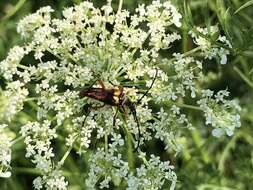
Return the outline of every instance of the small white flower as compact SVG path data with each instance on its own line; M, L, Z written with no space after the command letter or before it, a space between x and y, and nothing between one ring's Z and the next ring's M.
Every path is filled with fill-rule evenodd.
M39 190L43 188L43 182L41 177L37 177L33 182L34 188L37 190Z
M0 172L0 179L2 177L3 178L7 178L11 177L11 172L7 171L8 172Z
M232 136L236 127L240 127L241 124L240 119L240 115L236 113L236 112L240 110L240 106L233 101L226 100L225 98L228 97L229 93L227 90L220 91L215 94L213 99L213 95L214 93L210 90L203 90L202 92L202 96L203 98L197 102L200 106L204 112L206 120L205 125L210 125L215 128L212 131L212 135L218 137L222 136L223 134L227 134L228 136Z
M212 130L212 135L215 137L222 137L220 136L224 135L224 131L220 128L216 128Z

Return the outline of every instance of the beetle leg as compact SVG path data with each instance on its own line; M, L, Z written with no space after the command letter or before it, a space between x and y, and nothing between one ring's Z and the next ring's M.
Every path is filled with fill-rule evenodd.
M122 113L124 113L124 117L126 120L127 116L127 112L124 106L125 105L121 105L120 107L119 105L119 111Z
M82 122L81 127L83 127L85 123L87 118L89 115L91 111L91 107L88 107L87 109L87 113L83 121Z
M102 80L98 80L98 83L103 90L105 89L105 88L104 84Z
M118 113L119 109L118 106L116 110L116 111L113 117L113 128L115 126L116 122L116 117Z
M115 86L111 80L108 80L109 83L113 86Z

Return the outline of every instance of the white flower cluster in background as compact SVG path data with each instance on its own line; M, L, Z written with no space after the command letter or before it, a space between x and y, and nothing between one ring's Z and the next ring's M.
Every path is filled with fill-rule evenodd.
M197 102L203 110L205 114L206 121L205 123L206 125L210 125L215 128L212 131L212 135L218 137L219 137L225 134L229 136L232 136L234 132L235 128L239 128L241 125L240 119L240 115L238 114L241 110L240 106L239 106L237 101L233 100L231 101L225 99L229 96L229 92L226 90L222 90L218 92L214 95L214 92L210 90L202 90L202 99L201 99Z
M11 140L10 136L7 135L4 131L7 126L6 124L1 124L0 127L0 178L7 178L11 176L10 168L12 167L10 165L11 161Z
M190 33L193 39L194 43L200 47L202 51L202 55L209 59L218 58L221 64L226 64L227 62L227 55L231 54L230 53L229 50L226 49L222 47L217 46L219 45L214 46L212 45L215 45L215 42L221 43L223 45L228 48L232 48L232 46L225 36L221 36L219 33L219 30L217 26L211 26L208 28L204 28L198 27L196 28L197 32L193 31L190 31ZM211 41L206 39L205 36L207 37L207 35L217 39L214 39L214 42Z
M228 50L217 48L202 36L191 33L204 58L196 58L190 54L177 52L162 54L177 44L181 38L179 29L182 17L177 8L169 1L161 2L157 0L150 5L139 5L134 14L120 8L118 12L113 11L110 1L101 8L95 8L91 2L85 1L75 6L67 8L62 12L63 18L53 18L51 14L55 11L49 7L43 7L35 13L25 17L18 23L18 32L27 42L22 46L17 46L11 49L6 59L0 62L0 74L5 80L6 88L0 91L0 116L3 121L14 122L15 116L19 116L22 111L30 114L29 121L22 125L20 132L24 140L26 148L26 156L42 174L33 181L35 189L50 189L63 190L67 189L68 182L62 174L61 169L70 151L63 155L62 160L57 161L60 155L56 157L52 141L64 140L67 147L79 153L90 156L88 176L86 180L87 189L104 188L110 188L110 184L116 186L123 185L127 190L142 189L162 189L164 184L170 184L170 190L174 189L177 178L172 166L168 161L162 162L158 156L143 154L138 158L141 162L139 167L133 169L126 155L131 143L136 147L139 140L140 146L151 140L158 139L165 144L165 149L171 149L177 153L183 149L177 140L181 135L180 130L192 128L194 125L182 108L192 108L183 104L190 99L198 110L203 112L206 119L206 125L210 125L214 128L213 135L219 136L225 133L229 136L233 134L235 128L240 126L239 106L232 100L227 100L228 91L220 91L215 96L207 90L201 91L201 84L203 76L204 59L219 58L222 64L227 63ZM136 113L140 126L140 135L136 120L129 110L114 117L117 108L107 105L103 106L101 102L85 97L81 99L78 94L82 88L94 87L99 79L103 81L106 88L112 88L117 84L132 92L126 95L136 106ZM1 172L9 172L10 156L0 158L5 169ZM10 146L7 140L1 150L10 155ZM229 45L225 37L219 36L217 40L224 45ZM204 35L217 31L202 29L198 31ZM153 83L152 88L137 106L137 100L144 95ZM24 57L31 58L31 62L26 62ZM130 143L125 143L126 139L130 139ZM3 133L3 139L8 139ZM122 138L123 132L126 138Z

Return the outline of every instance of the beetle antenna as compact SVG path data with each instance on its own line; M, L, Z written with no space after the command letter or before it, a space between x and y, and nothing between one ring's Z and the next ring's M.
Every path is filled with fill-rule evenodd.
M135 104L134 104L130 101L127 103L131 113L132 113L133 116L138 128L138 142L136 148L135 147L134 151L135 153L138 149L140 145L140 140L141 134L139 122L137 115L136 110Z
M134 151L135 153L138 149L140 145L140 139L141 135L139 121L137 117L136 112L134 112L133 115L134 118L136 123L137 123L138 133L138 139L136 149L135 147Z
M110 80L107 81L113 86L115 86L115 84L112 84L114 83Z
M146 92L141 96L142 97L138 99L137 103L138 105L141 101L147 94L153 86L158 74L158 69L156 68L155 67L156 71L156 72L152 82L150 86Z
M137 151L140 145L140 138L141 134L140 129L139 121L137 117L135 105L134 107L133 103L130 107L130 109L133 115L134 119L137 124L138 130L138 141L137 146L134 151L135 152ZM152 82L150 86L146 92L141 96L142 97L138 99L137 103L138 105L145 96L146 96L149 91L153 86L158 74L158 69L156 68L155 67L156 71L156 72Z

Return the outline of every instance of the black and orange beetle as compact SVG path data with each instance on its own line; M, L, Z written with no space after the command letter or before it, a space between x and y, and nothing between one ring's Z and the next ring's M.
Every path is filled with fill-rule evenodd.
M139 148L140 140L140 134L141 136L139 122L136 111L136 107L135 105L140 103L142 99L146 96L150 89L152 88L158 73L158 72L157 68L156 71L155 76L150 86L147 90L136 103L132 102L129 97L127 97L124 87L120 86L113 86L113 88L106 88L102 80L98 80L98 85L99 83L100 87L91 87L87 89L82 89L79 94L80 98L87 97L92 98L104 103L104 105L108 105L117 107L117 110L113 118L113 127L115 124L116 118L118 111L119 111L126 114L126 109L128 108L133 116L138 128L138 134L139 138L138 141L136 149L135 147L135 151Z

